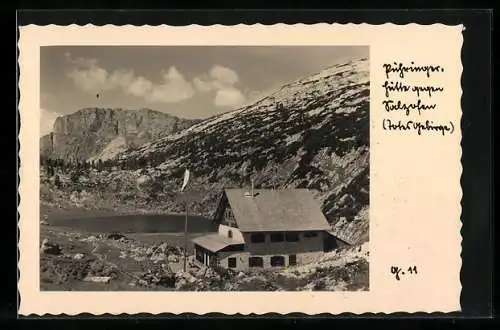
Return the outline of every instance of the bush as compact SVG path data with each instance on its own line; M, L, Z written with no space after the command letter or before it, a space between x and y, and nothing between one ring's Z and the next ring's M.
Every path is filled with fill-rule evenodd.
M54 185L59 189L61 188L61 181L59 175L55 175L54 181Z
M72 171L70 175L70 180L74 183L78 183L79 181L79 179L82 173L81 172L79 169L76 169Z

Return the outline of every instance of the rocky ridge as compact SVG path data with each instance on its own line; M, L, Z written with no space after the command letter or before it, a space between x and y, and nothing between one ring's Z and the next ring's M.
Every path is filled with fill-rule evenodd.
M58 117L54 123L53 132L41 138L41 155L50 158L54 158L84 160L111 159L124 150L137 147L147 142L185 129L198 121L183 119L164 113L148 109L133 110L102 108L83 108L69 115Z

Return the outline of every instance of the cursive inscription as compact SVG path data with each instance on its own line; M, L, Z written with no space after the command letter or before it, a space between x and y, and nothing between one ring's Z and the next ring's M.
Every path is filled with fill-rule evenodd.
M410 117L414 115L419 116L432 116L434 112L439 109L439 99L437 95L442 94L446 91L444 86L439 84L440 78L446 70L443 66L434 64L427 64L417 65L413 60L408 64L396 61L392 63L384 63L382 66L386 79L382 85L384 93L384 98L381 103L385 112L392 116L403 116ZM420 135L427 132L431 133L436 132L443 136L447 134L453 134L455 125L451 122L443 123L436 123L431 120L402 120L386 118L382 120L382 126L384 130L395 132L409 132L413 131Z
M401 78L405 78L405 74L410 72L411 73L425 73L428 79L431 77L431 73L438 72L444 72L444 68L439 65L415 65L415 62L411 61L410 65L406 65L400 62L393 62L393 64L383 64L383 68L385 69L386 78L389 79L389 75L395 73Z
M384 119L382 125L384 130L395 131L416 131L420 135L425 131L441 133L439 134L443 135L448 134L452 134L454 130L454 126L452 122L445 124L437 124L432 121L428 120L424 122L412 121L413 120L404 121L400 121L394 122L389 119Z

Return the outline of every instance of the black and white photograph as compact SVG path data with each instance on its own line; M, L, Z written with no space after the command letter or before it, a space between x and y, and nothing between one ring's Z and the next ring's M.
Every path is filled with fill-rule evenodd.
M40 46L40 291L369 291L370 162L370 47L361 45L324 46L72 46Z

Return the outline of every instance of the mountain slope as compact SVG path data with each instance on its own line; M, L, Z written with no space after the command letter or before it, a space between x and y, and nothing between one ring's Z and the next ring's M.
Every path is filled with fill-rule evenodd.
M60 184L55 184L55 178L42 177L42 200L47 205L76 205L95 208L111 208L136 212L183 212L185 207L178 197L185 167L189 167L193 175L187 191L195 192L189 213L212 216L222 189L241 186L253 178L256 188L274 188L278 189L309 188L313 190L336 235L350 244L360 244L368 240L369 192L369 63L366 58L328 68L318 73L286 85L274 93L246 107L201 121L185 129L133 148L126 148L120 138L107 145L108 155L115 156L110 166L103 169L84 170L79 179L70 173L58 172Z
M56 118L53 133L41 137L41 155L51 158L76 159L82 160L102 158L103 160L113 158L118 153L128 148L135 147L152 140L184 129L197 122L180 118L148 109L134 110L94 108L84 108L72 114Z
M338 233L357 221L367 226L369 195L369 63L367 58L328 68L319 73L284 86L275 93L247 107L210 118L176 134L170 135L132 150L127 150L117 156L124 168L139 169L138 163L150 162L153 167L146 171L150 181L160 183L167 197L165 201L169 209L183 209L173 198L173 192L180 186L184 168L189 167L194 175L191 189L203 192L204 200L194 203L193 209L200 213L213 212L218 194L223 187L239 186L248 180L250 171L257 187L270 188L310 188L318 191L316 196L328 218L337 226ZM344 236L347 241L367 240L364 232L353 235L352 230L346 229Z

